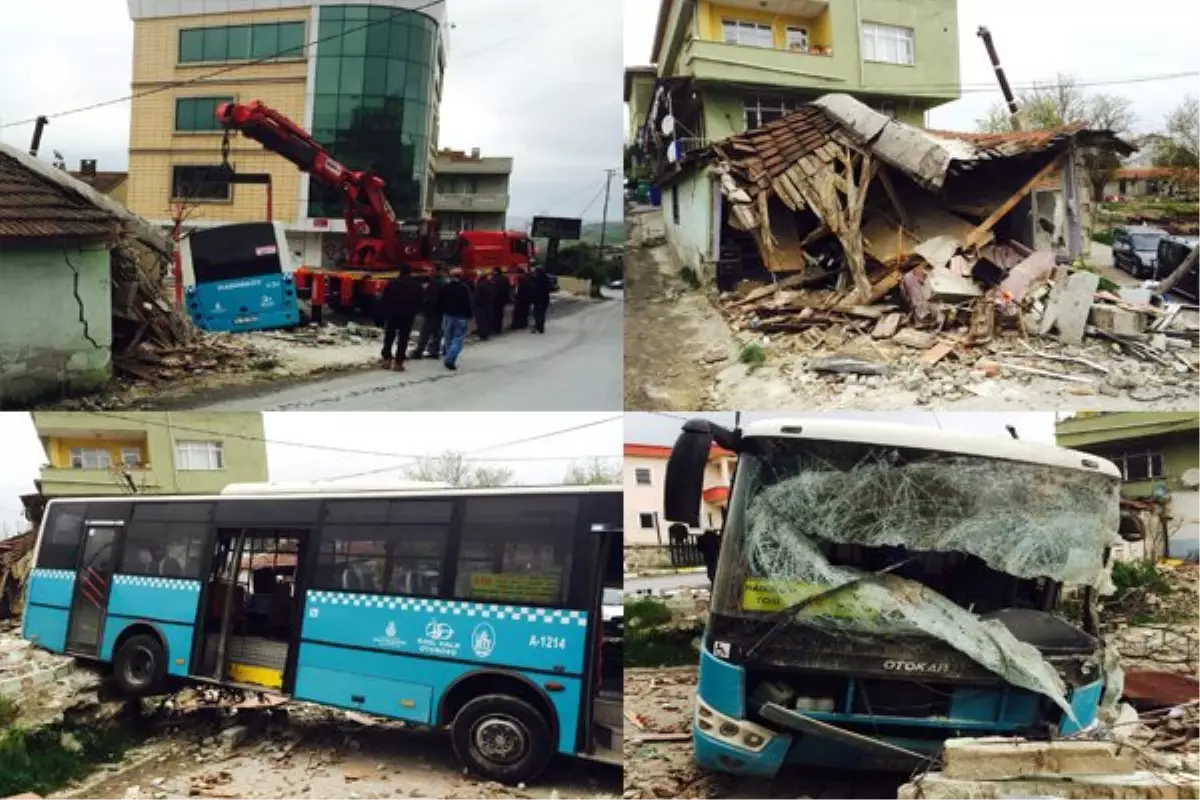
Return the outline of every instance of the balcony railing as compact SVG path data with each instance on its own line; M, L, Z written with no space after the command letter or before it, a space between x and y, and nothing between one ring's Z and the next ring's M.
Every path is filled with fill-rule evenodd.
M438 193L434 194L433 211L482 212L505 212L508 207L509 198L507 194L497 193Z
M852 68L852 59L836 58L832 49L813 45L805 49L765 48L714 41L694 40L688 42L682 55L684 70L699 79L767 84L787 88L827 88L834 90L849 88L847 81L857 80L857 75Z

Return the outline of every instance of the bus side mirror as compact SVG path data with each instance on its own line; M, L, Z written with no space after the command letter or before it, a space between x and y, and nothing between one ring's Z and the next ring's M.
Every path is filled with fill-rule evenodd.
M664 514L667 520L685 523L692 527L699 527L704 474L715 439L728 449L734 450L735 435L707 420L697 419L686 422L672 449L667 465L664 493Z

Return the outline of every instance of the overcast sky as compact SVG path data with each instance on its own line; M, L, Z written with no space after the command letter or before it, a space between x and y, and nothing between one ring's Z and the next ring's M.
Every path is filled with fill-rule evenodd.
M990 105L1001 100L993 69L976 31L980 25L989 27L1009 80L1017 88L1039 81L1053 80L1058 73L1074 74L1080 82L1102 81L1197 70L1195 37L1200 18L1200 4L1193 0L1142 0L1134 4L1118 0L958 0L961 81L964 87L963 98L933 110L930 122L936 129L973 130ZM1138 119L1136 131L1154 130L1185 93L1199 91L1200 81L1196 76L1179 79L1092 87L1088 90L1117 93L1132 98ZM649 63L659 0L624 0L625 64L642 65Z
M779 418L799 419L819 417L885 422L937 429L962 431L984 436L1011 437L1005 425L1014 425L1021 440L1054 443L1055 412L941 412L919 411L891 412L821 412L788 411L784 412L748 412L741 415L743 426L751 421ZM695 417L709 419L727 427L734 427L735 412L698 412L691 414L680 412L630 412L625 415L625 441L629 443L671 445L679 433L682 422Z
M605 168L621 169L622 122L621 75L621 8L617 0L448 0L449 48L439 145L464 150L479 146L485 155L514 156L510 215L521 220L538 213L575 217L588 207L586 219L600 220ZM129 95L130 91L133 29L124 0L0 0L4 39L0 63L0 125ZM57 148L75 170L81 158L97 158L101 170L127 169L130 104L120 104L52 120L44 136L41 154L48 159ZM0 128L0 140L27 149L33 125ZM612 218L621 217L620 183L614 180L617 201L610 204Z
M412 460L317 449L285 443L297 443L404 456L439 453L457 449L487 466L508 466L514 471L514 481L527 484L558 484L573 460L595 457L621 458L622 427L620 418L530 442L497 448L501 444L614 418L614 414L517 412L476 413L420 412L388 413L290 412L264 414L270 479L277 482L332 479L372 470L386 470L357 480L374 483L402 477L400 467ZM36 491L33 483L46 459L29 415L22 412L0 413L0 441L5 445L0 463L0 534L12 533L22 517L20 495Z

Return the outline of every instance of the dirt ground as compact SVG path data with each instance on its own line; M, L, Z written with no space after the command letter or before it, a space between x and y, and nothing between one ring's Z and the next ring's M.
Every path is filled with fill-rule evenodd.
M694 763L690 733L697 678L697 667L625 669L626 734L624 747L625 785L624 799L649 800L653 798L856 798L896 797L899 786L908 779L907 775L866 774L835 770L787 767L774 780L752 779L703 771Z
M1198 352L1176 350L1178 366L1171 368L1127 356L1107 342L1089 337L1081 346L1062 345L1056 339L1002 335L988 344L963 350L961 359L951 356L930 367L919 360L923 353L890 341L875 341L868 335L874 320L865 321L861 332L833 327L816 346L797 335L766 335L750 330L734 331L716 307L716 298L701 290L689 290L678 275L679 267L664 239L660 210L636 209L627 215L633 226L627 245L626 410L698 410L711 409L900 410L915 407L954 410L1025 410L1033 408L1108 410L1193 410L1196 404ZM846 355L878 366L883 374L871 375L827 373L812 368L818 359ZM749 343L759 343L766 355L765 363L755 368L738 362L738 353ZM1070 376L1063 379L1030 374L1022 368L1055 372ZM1125 285L1131 280L1105 272Z

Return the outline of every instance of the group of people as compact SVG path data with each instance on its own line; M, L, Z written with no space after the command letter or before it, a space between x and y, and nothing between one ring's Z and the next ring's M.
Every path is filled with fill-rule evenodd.
M442 358L446 369L455 370L472 320L480 339L485 340L504 331L504 310L511 302L513 309L510 330L528 329L534 333L543 333L552 287L551 278L540 265L521 276L514 292L505 273L498 267L471 285L464 280L462 268L452 268L447 275L445 266L438 266L433 277L423 286L412 274L411 264L401 264L396 277L388 283L380 299L380 316L385 328L382 355L384 367L403 371L406 358ZM410 354L406 350L418 313L422 319L417 345Z

